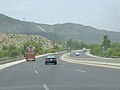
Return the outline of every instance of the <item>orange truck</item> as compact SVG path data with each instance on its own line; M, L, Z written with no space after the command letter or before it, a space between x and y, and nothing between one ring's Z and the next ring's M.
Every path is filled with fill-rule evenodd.
M30 46L26 48L25 55L26 61L35 61L35 47Z

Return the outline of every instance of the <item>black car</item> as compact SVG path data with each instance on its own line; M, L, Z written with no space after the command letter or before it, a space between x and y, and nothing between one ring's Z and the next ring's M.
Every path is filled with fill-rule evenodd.
M51 55L52 56L47 56L45 59L44 57L45 61L45 65L47 65L49 63L55 63L53 64L57 65L57 61L56 57Z

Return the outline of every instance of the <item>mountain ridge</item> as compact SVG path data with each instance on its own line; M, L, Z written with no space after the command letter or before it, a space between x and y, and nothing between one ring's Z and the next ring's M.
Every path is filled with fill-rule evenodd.
M74 40L87 42L85 43L101 43L102 41L103 34L104 35L108 35L113 42L120 42L120 32L109 31L103 30L98 29L91 26L87 26L80 24L71 23L55 24L51 25L47 24L36 23L32 22L22 21L9 17L3 14L0 14L0 32L14 33L23 34L32 34L39 35L43 36L52 40L64 42L68 41L67 40L72 38Z

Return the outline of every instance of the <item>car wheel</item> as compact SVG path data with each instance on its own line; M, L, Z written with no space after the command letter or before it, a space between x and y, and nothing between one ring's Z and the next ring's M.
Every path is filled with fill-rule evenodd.
M54 64L57 65L57 61L55 61Z

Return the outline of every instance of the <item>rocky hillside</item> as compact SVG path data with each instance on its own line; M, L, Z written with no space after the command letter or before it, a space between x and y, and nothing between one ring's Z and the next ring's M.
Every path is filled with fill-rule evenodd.
M38 35L33 35L19 34L4 33L0 33L0 47L3 45L13 45L13 44L19 47L20 46L24 44L25 42L32 41L40 42L41 43L43 48L46 49L50 49L54 47L54 45L60 46L60 44L58 44L58 43L48 39L42 36Z

